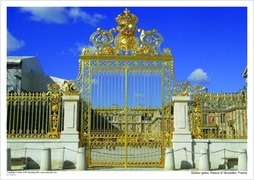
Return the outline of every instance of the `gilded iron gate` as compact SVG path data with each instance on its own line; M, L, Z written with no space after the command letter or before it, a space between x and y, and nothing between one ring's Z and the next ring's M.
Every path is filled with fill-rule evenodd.
M172 121L171 116L172 112L171 95L172 90L178 91L182 91L181 86L175 88L176 83L173 70L173 59L169 49L160 50L160 45L164 38L155 30L150 31L136 30L137 17L127 9L115 19L118 24L117 29L105 30L97 29L97 31L91 35L90 40L94 46L84 48L80 57L80 61L79 74L77 82L81 91L82 106L81 113L81 126L80 146L87 146L87 153L88 167L109 166L120 166L124 167L135 166L142 166L163 167L164 163L165 146L171 146ZM135 36L137 32L140 32L140 37ZM114 32L118 33L114 39Z
M135 61L128 60L122 61L90 60L87 69L89 71L86 78L84 77L87 81L84 85L88 88L87 93L87 101L83 97L82 125L84 144L87 148L88 154L89 167L100 166L155 166L162 167L164 162L165 138L170 139L166 134L170 126L171 104L164 105L163 96L165 90L163 85L164 73L164 61L135 60ZM97 65L103 62L103 66Z

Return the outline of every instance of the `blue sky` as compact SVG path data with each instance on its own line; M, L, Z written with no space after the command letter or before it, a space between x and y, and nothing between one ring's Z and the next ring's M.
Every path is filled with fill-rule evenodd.
M197 83L204 84L210 92L235 92L240 89L245 85L245 81L241 76L244 69L247 65L247 8L243 7L155 7L129 7L130 11L136 15L139 19L137 26L145 30L157 29L160 34L164 37L164 41L161 45L162 49L167 47L170 48L174 58L175 75L178 80L183 81L189 80L193 83ZM66 79L75 79L78 73L78 60L82 47L92 45L89 41L90 36L98 27L108 30L116 26L115 17L124 11L125 7L75 7L41 8L27 7L19 8L7 8L7 53L11 56L37 56L41 64L45 74Z

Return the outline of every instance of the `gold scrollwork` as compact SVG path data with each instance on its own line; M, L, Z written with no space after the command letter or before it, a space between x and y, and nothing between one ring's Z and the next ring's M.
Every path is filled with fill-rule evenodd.
M194 106L194 125L195 123L194 132L193 130L192 134L194 138L198 138L199 139L203 137L203 135L201 129L201 99L199 94L195 94L192 96L194 103L195 101Z
M190 85L190 82L189 81L185 82L172 81L172 85L173 85L170 89L171 93L176 96L189 96L193 94L202 93L206 92L206 90L205 86L201 87L197 84L194 84L192 88Z
M79 93L79 91L75 83L76 82L68 81L64 81L61 88L63 90L63 94L66 95L78 95Z
M165 136L165 146L168 147L172 147L172 137L171 133L167 132L164 136Z
M59 120L60 122L61 101L63 93L63 92L58 84L53 84L52 86L48 85L48 90L47 95L49 95L50 113L50 127L49 131L46 136L48 138L59 138L60 136L60 132L58 132Z
M124 12L120 14L116 17L117 27L109 30L103 30L99 28L90 37L90 41L93 43L93 47L87 47L83 48L81 55L127 55L159 55L159 54L163 55L172 56L171 52L167 47L161 52L160 46L163 41L162 35L158 33L156 29L145 31L141 29L137 29L137 25L138 19L135 14L130 13L129 9L126 8ZM139 38L136 34L136 31L140 33ZM118 32L118 34L114 37L113 33Z

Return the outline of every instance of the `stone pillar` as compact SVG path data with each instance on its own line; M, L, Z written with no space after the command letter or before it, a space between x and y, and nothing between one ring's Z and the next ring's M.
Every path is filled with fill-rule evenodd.
M62 98L64 109L64 129L61 133L60 138L63 148L64 147L73 151L77 151L79 146L79 141L78 122L79 108L78 104L79 100L79 96L77 95L63 95ZM65 153L65 160L69 160L74 158L74 155L73 153ZM76 162L77 155L75 159ZM75 154L76 156L77 154L76 153Z
M174 151L177 151L177 153L174 153L175 161L175 168L178 169L188 169L193 168L193 157L191 151L192 153L192 139L189 125L188 110L188 102L190 101L190 97L188 96L175 96L171 98L174 103L174 123L173 142L173 147ZM184 150L179 150L182 149Z
M203 149L202 148L200 152L201 154L199 160L199 170L202 171L209 171L209 162L208 149L204 148Z
M85 170L86 168L86 149L85 147L81 147L80 149L79 147L77 159L77 163L76 170Z
M189 129L190 127L189 128L188 110L188 105L187 105L190 100L190 97L188 96L176 96L172 98L172 99L174 103L174 129L173 138L176 139L191 139L191 133Z
M164 169L167 170L174 170L175 168L174 164L174 160L173 149L171 148L166 148L165 153L165 162Z
M66 95L62 97L64 108L64 129L61 133L61 140L78 140L79 138L79 134L77 130L78 129L77 124L78 126L78 106L79 96L77 95Z
M246 149L241 149L241 151L238 157L238 171L247 171L247 153Z
M7 171L11 171L11 149L9 148L7 148Z
M44 149L42 153L40 170L43 171L51 170L51 149L49 148L45 149Z

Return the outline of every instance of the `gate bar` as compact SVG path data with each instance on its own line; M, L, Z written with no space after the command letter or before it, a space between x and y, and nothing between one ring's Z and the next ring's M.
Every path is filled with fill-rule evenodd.
M128 116L128 69L126 66L125 73L125 168L127 168L128 158L128 148L127 150L128 144L127 142L128 138L127 140L128 132L128 126L127 128L128 124L127 122Z

